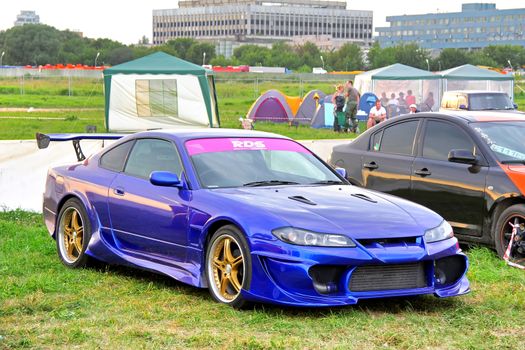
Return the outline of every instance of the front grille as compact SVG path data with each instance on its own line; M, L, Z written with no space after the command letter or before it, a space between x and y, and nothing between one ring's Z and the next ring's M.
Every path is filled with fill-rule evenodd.
M425 270L424 263L411 263L413 264L389 265L373 265L357 267L352 274L350 281L349 289L355 292L404 289L422 288L427 286L427 280L425 276Z
M417 238L419 237L403 237L399 238L385 238L363 239L358 239L358 242L363 245L363 246L368 247L376 245L382 246L389 245L407 245L416 244L417 242Z

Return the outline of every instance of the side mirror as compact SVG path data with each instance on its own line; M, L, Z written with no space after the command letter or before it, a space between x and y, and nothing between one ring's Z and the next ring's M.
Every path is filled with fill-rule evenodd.
M175 173L164 171L155 171L150 174L150 181L153 185L157 186L170 187L182 187L182 183L179 178Z
M459 107L459 109L463 110L467 110L468 109L466 105L462 104L460 104Z
M448 160L451 162L467 164L476 164L478 161L478 157L472 154L472 152L468 150L460 149L454 149L449 152L448 156Z
M346 169L338 167L336 169L335 167L335 171L342 177L346 179L347 174Z

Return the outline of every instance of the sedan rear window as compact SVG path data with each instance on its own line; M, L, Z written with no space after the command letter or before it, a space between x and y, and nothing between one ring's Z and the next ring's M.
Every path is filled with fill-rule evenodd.
M418 124L417 120L400 123L384 129L379 148L379 151L383 153L387 153L405 155L412 155L414 139ZM374 150L376 149L376 145L374 143Z

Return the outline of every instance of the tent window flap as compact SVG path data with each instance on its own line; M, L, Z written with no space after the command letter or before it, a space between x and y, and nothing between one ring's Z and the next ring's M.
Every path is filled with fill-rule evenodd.
M135 92L137 111L137 116L142 117L154 117L165 116L178 117L178 104L177 81L176 79L153 79L151 80L141 79L135 81Z

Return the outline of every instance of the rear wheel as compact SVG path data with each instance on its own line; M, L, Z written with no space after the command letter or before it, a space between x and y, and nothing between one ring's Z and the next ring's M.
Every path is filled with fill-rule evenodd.
M495 245L499 256L503 257L509 245L514 225L518 225L517 232L513 242L510 256L512 261L521 264L525 262L525 205L521 204L517 204L509 207L499 216L496 226L495 238Z
M68 267L75 268L84 267L88 261L88 257L85 253L88 244L91 237L90 233L91 229L87 213L82 203L77 198L73 198L66 201L62 207L59 214L56 239L57 249L58 254L63 264Z
M210 292L214 299L222 303L228 304L238 308L246 307L248 304L241 294L241 289L249 287L252 272L250 251L247 242L239 229L232 225L228 225L221 228L213 235L208 245L206 257L206 274Z

